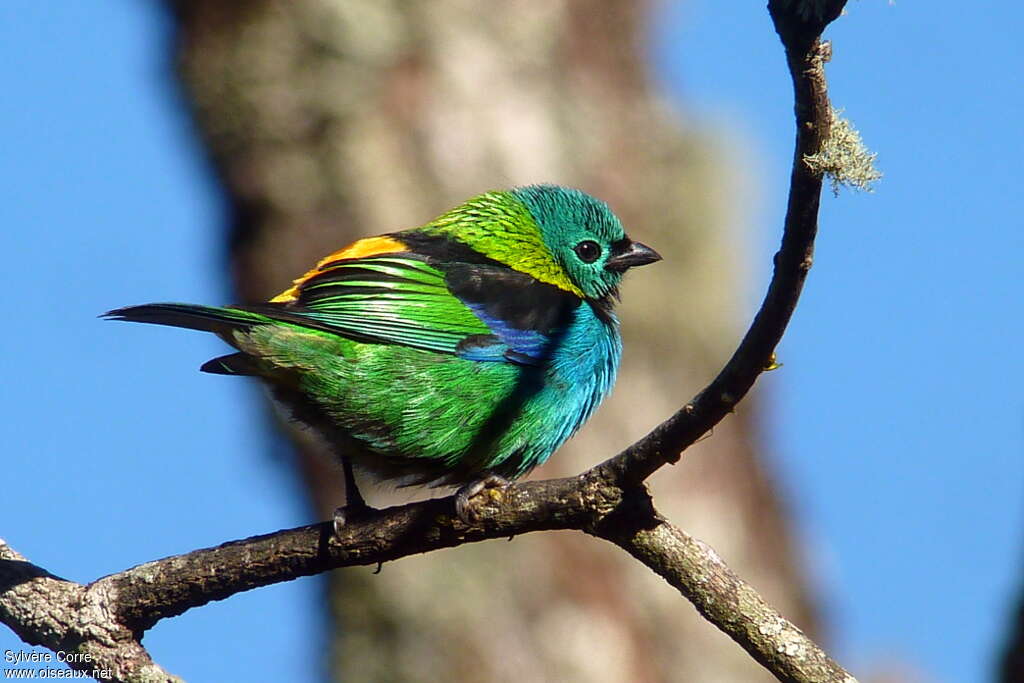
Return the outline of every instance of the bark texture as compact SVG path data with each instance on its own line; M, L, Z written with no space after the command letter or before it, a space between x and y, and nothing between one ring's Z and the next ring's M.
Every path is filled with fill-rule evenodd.
M257 301L276 294L319 257L358 237L415 226L480 191L542 181L577 186L608 201L634 236L658 248L667 261L628 278L620 311L626 349L617 390L588 426L539 472L548 477L576 473L631 443L708 381L734 346L744 317L737 304L744 237L732 229L743 188L715 145L683 122L653 89L646 64L648 6L626 0L516 0L483 6L467 0L422 3L385 0L255 0L239 3L210 0L176 0L178 69L212 158L231 200L230 261L239 301ZM615 548L579 534L536 534L505 544L478 544L389 564L379 576L357 568L331 574L329 604L339 629L332 653L336 675L347 680L586 680L590 681L769 680L766 673L727 638L713 629L649 571ZM812 634L816 627L777 490L766 476L754 427L756 403L749 400L708 439L650 482L662 514L709 544L789 619ZM303 434L294 434L316 517L325 518L341 501L341 475ZM383 505L388 497L370 492L370 504ZM400 501L423 494L402 491Z

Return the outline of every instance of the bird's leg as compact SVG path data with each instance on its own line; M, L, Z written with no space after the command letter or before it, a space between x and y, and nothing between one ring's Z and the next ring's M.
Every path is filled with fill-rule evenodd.
M365 515L373 510L368 506L358 488L354 475L351 459L346 455L340 455L345 482L345 506L335 509L333 521L335 535L339 536L347 521Z
M343 455L341 458L344 477L345 477L345 508L368 509L369 507L358 488L355 478L352 463L349 456Z
M461 521L468 525L473 525L483 517L480 503L486 503L486 499L479 495L489 489L502 489L510 485L510 481L496 474L489 473L463 486L456 492L455 499L456 512Z

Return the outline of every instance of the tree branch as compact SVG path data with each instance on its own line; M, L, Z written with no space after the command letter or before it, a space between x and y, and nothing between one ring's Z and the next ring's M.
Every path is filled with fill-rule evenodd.
M104 628L115 629L137 646L144 632L159 620L247 590L348 566L377 564L411 555L491 539L503 539L534 531L574 528L617 544L657 573L693 602L701 613L735 640L781 680L846 682L855 680L795 626L778 614L750 587L729 570L713 550L667 523L656 511L644 486L624 488L600 466L577 477L517 484L493 491L480 525L467 526L454 515L454 496L374 511L366 517L352 520L335 536L332 523L327 522L258 536L151 562L103 578L87 586L62 581L76 595L83 592L104 597L96 603L104 615ZM24 595L8 595L5 582L0 583L0 607L9 599L20 605L21 617L0 609L0 620L16 619L23 627L17 632L24 640L57 649L78 633L64 625L44 640L34 629L39 617L24 618L25 614L55 610L74 615L74 600L63 600L55 607L49 597L27 601ZM107 669L108 659L98 653L92 663ZM151 680L130 676L116 677L112 680ZM1 580L6 565L0 564Z
M823 175L805 163L804 159L819 152L828 134L832 119L823 65L830 59L830 45L820 41L820 33L842 10L846 0L817 1L771 0L769 10L784 46L795 94L796 140L788 203L781 246L775 256L773 277L761 306L751 326L731 358L715 379L692 400L644 437L601 465L627 484L643 481L664 464L677 462L681 454L725 417L748 392L760 374L772 365L774 351L791 318L813 260L813 250ZM829 19L818 19L819 10Z
M702 615L731 637L781 680L847 682L855 679L730 570L712 549L668 523L658 515L642 482L666 462L676 462L682 452L727 415L772 361L774 350L790 320L812 261L822 177L804 159L819 152L831 122L823 65L829 58L828 45L820 43L820 31L841 12L846 0L771 0L768 7L784 45L794 86L797 137L784 232L771 283L761 307L736 352L716 378L690 402L637 443L578 477L518 484L499 490L488 490L487 513L478 526L466 526L454 514L453 497L388 508L350 521L336 537L329 522L276 532L141 565L82 586L50 575L0 542L0 620L9 625L27 642L67 652L89 653L90 661L79 669L109 669L113 680L175 680L153 663L139 642L145 631L160 620L246 590L347 566L375 564L437 549L542 530L577 529L617 544L665 579L695 605Z
M10 626L23 641L32 645L41 645L64 655L63 660L72 668L104 680L131 681L138 683L171 683L181 681L155 664L139 641L139 636L110 614L110 608L120 603L120 597L100 582L87 586L62 579L31 563L0 539L0 621Z
M812 681L855 683L855 679L794 625L783 617L729 568L712 548L656 516L657 522L652 528L647 526L648 518L638 517L634 527L623 524L611 525L608 538L657 573L689 600L706 619L716 625L780 680L797 683Z

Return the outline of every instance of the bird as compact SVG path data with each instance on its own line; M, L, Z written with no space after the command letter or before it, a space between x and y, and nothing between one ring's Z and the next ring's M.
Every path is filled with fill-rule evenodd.
M533 185L480 194L419 227L361 239L324 257L277 296L256 305L209 306L183 303L152 303L113 309L100 317L213 332L235 351L208 361L199 368L206 373L259 377L291 418L321 435L344 467L346 501L334 515L337 533L349 519L371 510L355 484L353 468L399 486L422 485L456 487L455 512L468 525L480 518L473 499L486 488L502 488L546 461L593 413L615 383L622 347L615 309L624 272L662 259L655 250L628 237L619 219L604 202L580 190L554 185Z

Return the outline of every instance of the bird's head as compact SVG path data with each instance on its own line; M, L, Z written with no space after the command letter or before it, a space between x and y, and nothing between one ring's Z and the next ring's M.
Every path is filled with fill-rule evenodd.
M629 239L620 222L606 204L578 190L552 185L534 185L506 191L489 192L473 198L413 232L452 239L493 260L583 298L608 303L615 294L623 274L629 268L654 262L661 258L653 249Z
M630 239L626 234L619 220L605 203L578 190L552 185L536 185L511 190L513 195L525 204L540 230L543 243L573 285L588 299L601 300L614 295L625 271L632 267L656 262L662 258L653 249Z

